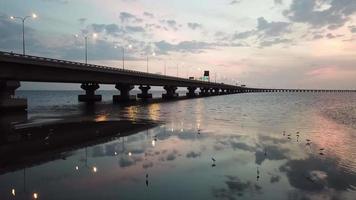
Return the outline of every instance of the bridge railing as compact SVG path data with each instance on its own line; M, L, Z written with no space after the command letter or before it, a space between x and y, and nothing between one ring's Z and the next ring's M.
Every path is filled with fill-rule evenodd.
M221 85L233 87L237 87L236 86L224 84L221 84L199 80L192 80L184 78L177 77L164 75L150 73L137 71L133 70L111 67L100 65L90 64L86 64L84 63L65 60L49 58L37 56L30 55L26 55L10 52L6 52L0 51L0 55L2 55L8 57L21 58L34 60L39 61L44 61L48 62L64 64L68 64L76 66L80 66L92 68L97 69L102 69L109 70L114 72L118 72L131 73L138 75L142 75L142 77L148 76L153 77L166 79L178 81L182 81L192 83L196 83L214 85Z

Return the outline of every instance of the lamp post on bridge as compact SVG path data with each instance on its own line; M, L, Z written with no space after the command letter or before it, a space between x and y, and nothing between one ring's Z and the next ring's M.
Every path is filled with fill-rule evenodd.
M149 67L148 63L149 59L149 57L147 54L146 61L146 68L148 74L149 72ZM156 55L155 51L154 53L153 51L152 56L155 57Z
M89 63L88 62L88 47L87 49L88 43L88 37L89 37L88 35L84 35L85 45L85 64ZM93 37L94 39L98 37L97 33L93 33L92 35L92 39ZM77 38L79 38L79 35L77 34L74 36Z
M125 48L126 47L122 46L122 68L125 69ZM128 46L129 51L131 48L132 50L132 45L131 44L129 45ZM115 49L120 47L118 46L114 46Z
M23 55L25 55L25 21L30 18L36 19L37 17L37 16L34 12L31 16L19 17L15 16L11 16L10 19L14 20L17 19L21 20L22 24L22 41L23 51Z

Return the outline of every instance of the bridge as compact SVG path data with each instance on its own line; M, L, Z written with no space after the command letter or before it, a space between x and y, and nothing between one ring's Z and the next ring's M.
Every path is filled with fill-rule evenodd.
M90 102L101 101L101 95L96 95L95 91L100 88L99 84L115 84L115 88L120 91L120 95L113 95L113 101L116 102L128 101L137 99L129 94L136 84L141 91L136 97L140 99L145 100L152 98L152 94L149 93L151 86L162 86L167 92L161 96L164 99L173 99L178 97L176 91L178 87L186 87L188 91L187 98L193 98L199 96L204 96L223 95L239 93L264 92L355 92L355 90L317 90L295 89L280 89L252 88L197 80L193 80L182 78L155 74L104 66L69 61L42 57L18 54L0 51L0 110L12 110L16 109L23 110L27 109L27 100L23 99L15 98L15 90L20 87L20 81L41 82L80 83L82 88L87 93L78 96L78 100L82 102ZM195 93L199 87L200 93Z

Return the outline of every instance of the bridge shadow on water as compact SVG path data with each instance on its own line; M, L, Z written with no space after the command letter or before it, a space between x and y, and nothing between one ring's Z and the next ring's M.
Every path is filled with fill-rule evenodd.
M133 121L127 120L115 120L97 119L73 116L72 118L53 121L49 122L33 123L27 120L27 112L15 113L0 116L0 175L5 173L37 165L54 160L60 159L64 159L68 156L66 152L68 152L106 142L131 135L151 128L157 125L157 123L149 120L137 120ZM86 106L83 110L83 117L95 113L95 106Z

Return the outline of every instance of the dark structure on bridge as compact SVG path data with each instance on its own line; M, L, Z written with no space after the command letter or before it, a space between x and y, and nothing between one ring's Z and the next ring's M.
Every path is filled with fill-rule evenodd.
M85 95L79 95L78 100L82 102L90 102L101 101L101 95L96 95L95 91L100 88L99 84L115 84L116 89L120 90L120 95L113 95L113 102L129 101L137 98L130 96L130 92L137 84L142 92L136 97L145 100L152 98L152 94L149 93L151 86L162 86L167 92L161 96L165 99L173 99L178 97L176 91L178 87L185 87L188 89L187 98L202 96L225 95L239 93L264 92L355 92L355 90L316 90L294 89L275 89L253 88L244 87L225 84L194 80L176 77L160 75L116 68L55 59L17 54L5 52L0 52L0 110L12 110L16 109L23 110L27 109L27 100L15 98L15 90L20 87L20 81L43 82L81 83L81 88L86 91ZM199 87L200 93L195 93Z

